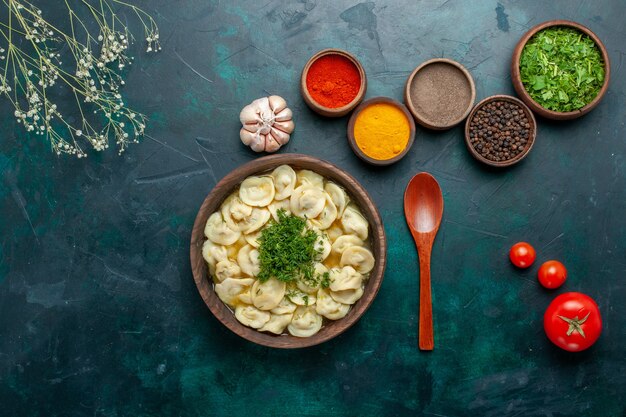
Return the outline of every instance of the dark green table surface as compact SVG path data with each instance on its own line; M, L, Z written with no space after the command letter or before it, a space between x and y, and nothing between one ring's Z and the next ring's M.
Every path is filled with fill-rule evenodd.
M135 46L136 61L127 75L127 103L150 115L149 137L119 158L113 151L79 160L53 157L46 145L17 128L6 100L0 101L0 414L4 416L243 416L312 415L387 416L625 416L626 388L625 334L626 215L626 62L626 3L621 0L589 1L401 1L356 3L352 1L159 1L141 2L160 24L163 53L147 56ZM388 266L380 293L363 318L342 336L317 347L294 351L273 350L241 340L215 320L196 291L188 260L190 230L199 205L218 179L236 167L258 156L240 144L238 114L243 105L268 93L283 95L294 111L297 130L283 152L299 152L326 159L350 172L366 187L381 211L388 238ZM352 154L345 137L347 118L332 120L312 114L297 91L301 67L314 52L325 47L342 47L360 57L368 76L368 97L383 95L401 99L406 77L417 64L434 57L448 57L463 63L475 77L478 100L495 93L513 94L508 68L514 44L530 26L552 18L569 18L591 27L605 43L612 61L612 83L600 107L577 121L557 123L540 120L536 145L523 164L503 171L489 170L472 159L463 142L462 127L439 133L418 128L414 147L403 161L383 170L364 165ZM433 253L433 288L436 347L430 354L417 350L418 259L403 217L402 195L409 178L420 170L434 174L444 190L445 214ZM582 354L568 354L551 345L544 335L541 316L553 296L566 291L583 291L598 301L605 325L597 345ZM568 280L562 289L549 292L537 285L536 266L524 272L513 269L507 258L508 247L520 239L532 242L538 250L538 263L555 257L569 268Z

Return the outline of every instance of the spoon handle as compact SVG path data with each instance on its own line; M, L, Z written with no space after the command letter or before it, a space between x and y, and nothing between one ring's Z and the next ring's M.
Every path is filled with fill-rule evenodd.
M422 246L418 247L418 252L420 268L420 298L419 321L419 346L420 350L433 350L434 346L433 321L432 308L430 265L432 246L428 245L427 247Z

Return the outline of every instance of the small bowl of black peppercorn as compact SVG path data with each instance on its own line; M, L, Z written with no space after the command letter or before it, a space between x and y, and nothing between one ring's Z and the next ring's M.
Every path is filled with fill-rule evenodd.
M465 130L465 139L468 150L478 160L488 165L496 167L506 167L516 164L528 155L535 141L537 129L536 121L530 109L520 100L514 97L505 95L495 95L486 98L479 102L471 111L466 121Z

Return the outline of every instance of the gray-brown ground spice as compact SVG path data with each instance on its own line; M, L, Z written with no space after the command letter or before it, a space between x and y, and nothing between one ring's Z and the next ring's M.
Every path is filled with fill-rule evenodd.
M497 162L504 162L515 158L529 145L530 127L530 122L525 112L519 105L506 101L494 101L484 105L475 113L470 122L469 132L470 136L470 142L474 149L485 158Z

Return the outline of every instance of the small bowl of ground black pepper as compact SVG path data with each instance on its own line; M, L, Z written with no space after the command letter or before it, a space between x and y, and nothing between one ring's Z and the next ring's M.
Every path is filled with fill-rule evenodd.
M532 111L545 118L556 120L567 120L577 118L589 112L599 104L608 89L610 77L610 62L606 48L596 34L586 27L575 22L564 20L552 20L540 24L530 29L519 41L514 51L511 66L511 78L517 94Z
M348 52L340 49L325 49L312 56L304 67L301 76L300 90L304 100L311 109L322 116L331 117L340 117L349 113L363 100L367 86L365 71L357 58Z
M479 102L470 113L467 119L465 127L465 139L468 150L478 160L488 165L496 167L505 167L513 165L519 162L528 155L535 141L537 129L536 121L531 111L523 102L516 98L504 95L494 95Z

